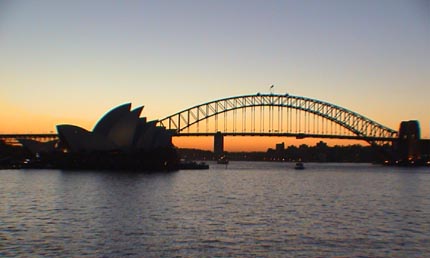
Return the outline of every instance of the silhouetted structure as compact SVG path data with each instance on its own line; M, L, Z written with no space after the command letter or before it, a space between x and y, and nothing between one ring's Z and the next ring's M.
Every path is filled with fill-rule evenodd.
M20 135L0 135L0 140L16 143L16 138L33 153L47 152L51 149L61 149L68 153L111 152L135 152L150 151L165 146L170 149L172 135L177 136L214 136L214 152L218 157L224 153L224 136L259 136L308 138L353 139L366 141L380 153L381 160L385 160L389 163L395 163L429 159L429 144L424 140L420 140L418 121L403 121L399 132L395 131L351 110L320 100L286 94L253 94L220 99L197 105L176 113L158 121L146 121L146 118L139 118L142 107L130 111L131 104L125 104L114 109L101 119L91 132L74 125L59 125L57 128L60 141L46 142L58 136L54 134ZM329 160L333 158L322 151L317 154L319 160ZM297 148L299 152L306 147L302 146ZM44 142L38 142L39 138L45 138ZM325 146L319 146L323 151ZM274 157L281 157L277 153Z
M420 129L418 121L414 120L409 121L402 121L400 125L398 142L397 144L399 157L401 161L413 160L417 160L421 158L419 142L420 142Z
M427 165L430 165L430 140L423 140L423 138L420 142L420 146L421 158L426 161L427 161Z
M384 163L388 164L400 165L405 166L430 165L430 159L429 140L421 140L419 121L413 120L409 121L402 121L400 125L399 131L399 135L398 139L394 142L390 156Z
M281 143L276 144L276 149L275 149L277 153L282 153L285 149L285 145L283 142Z
M140 118L140 114L143 108L142 106L130 111L131 104L127 103L113 109L103 116L95 126L92 132L86 130L77 126L71 125L58 125L57 128L60 140L67 151L72 152L116 151L132 152L138 150L150 151L159 148L163 148L172 146L171 139L173 132L165 129L164 127L156 126L157 121L153 121L147 122L146 117Z
M371 146L352 145L346 146L336 146L330 147L324 142L321 141L314 146L310 146L303 144L297 147L293 145L289 146L283 150L280 148L281 144L277 144L278 148L276 149L269 148L264 156L264 160L279 161L298 161L300 160L308 162L368 162L366 163L382 162L376 154L376 150Z
M235 96L216 100L194 106L171 115L160 120L159 123L167 128L175 131L175 136L217 136L219 131L223 136L269 136L305 138L316 138L345 139L364 140L371 144L382 145L389 141L395 141L398 136L396 131L380 124L362 115L342 107L320 100L286 94L256 94L252 95Z
M217 132L214 137L214 152L215 156L220 157L224 152L224 137L222 133L221 132Z
M142 107L131 110L131 104L127 103L111 110L101 118L92 131L88 131L78 126L65 124L57 126L59 140L45 143L29 140L19 140L23 145L38 158L32 163L41 166L69 169L100 169L119 170L123 169L132 170L173 170L177 169L179 159L171 141L173 132L157 125L157 121L147 122L146 117L140 118Z

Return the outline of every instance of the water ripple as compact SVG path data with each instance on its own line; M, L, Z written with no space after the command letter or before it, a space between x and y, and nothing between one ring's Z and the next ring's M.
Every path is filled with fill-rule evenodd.
M430 174L428 170L410 173L405 170L354 164L345 166L309 164L307 171L298 173L282 163L232 163L227 167L214 165L209 171L182 171L170 174L133 175L109 174L90 172L65 172L53 170L0 171L0 257L22 256L63 257L235 257L430 257Z

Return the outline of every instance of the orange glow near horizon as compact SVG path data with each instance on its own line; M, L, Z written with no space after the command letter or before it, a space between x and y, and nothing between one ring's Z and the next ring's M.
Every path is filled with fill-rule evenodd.
M14 112L1 112L0 117L1 125L0 134L29 133L56 133L56 125L61 124L71 124L79 126L88 130L92 130L93 126L97 123L97 118L90 122L88 118L60 118L48 115L34 113L30 110L20 109L15 106L7 105L4 103L0 105L3 110L9 110L14 109ZM245 152L258 151L265 151L269 148L275 148L276 144L280 143L284 143L286 147L293 145L298 146L302 144L313 146L320 141L326 142L329 146L340 145L350 145L354 144L367 145L366 141L348 140L318 139L313 138L297 139L290 137L264 137L250 136L246 137L238 136L226 136L224 139L224 147L225 151L234 152L247 151ZM213 151L213 137L208 136L206 137L173 137L173 143L176 147L183 148L189 148L207 150ZM215 130L213 126L213 121L209 121L201 126L200 131ZM224 128L224 124L220 123L218 129ZM231 129L231 123L229 123L226 128ZM239 125L237 129L241 130L243 126ZM248 129L252 127L248 124L246 128Z
M84 119L70 118L60 118L48 115L36 114L30 111L15 107L8 106L3 103L0 107L3 110L13 110L13 112L0 112L0 122L1 120L0 134L16 134L49 133L56 133L56 125L66 123L74 124L86 129L92 129L91 125L92 123Z
M0 110L13 110L13 112L0 112L0 122L1 120L0 134L21 134L44 133L56 133L56 125L61 124L72 124L91 131L98 120L93 118L101 116L99 114L95 115L92 114L88 116L81 115L78 117L72 117L68 114L61 118L46 114L37 113L31 110L24 109L12 104L6 102L0 103ZM269 148L275 148L276 144L280 143L284 143L286 147L293 145L298 146L302 144L313 146L320 141L326 142L329 146L358 144L366 146L367 142L363 141L353 140L319 139L312 138L298 139L291 137L286 137L228 136L224 138L224 147L225 151L234 152L247 151L245 152L258 151L265 151ZM208 136L206 137L173 137L173 143L176 147L183 148L189 148L207 150L213 151L213 137ZM207 132L221 130L234 131L234 125L230 114L226 120L221 120L216 125L214 120L203 121L199 126L197 124L190 128L190 132ZM238 112L236 119L238 121L235 128L239 131L243 130L250 132L254 127L257 131L263 128L263 131L269 132L270 128L268 127L269 121L267 115L263 125L258 124L252 125L249 118L245 120L242 117L242 112ZM284 121L284 125L278 125L276 118L272 130L278 128L284 129L291 128L294 132L295 124L291 125ZM426 133L422 133L422 138L428 137ZM422 123L421 127L425 127L424 132L428 129ZM72 114L78 110L73 110ZM293 117L292 121L296 121ZM226 125L223 121L227 121Z
M348 145L359 144L364 146L368 145L365 141L349 140L319 139L310 138L300 139L281 137L265 137L249 136L245 137L239 136L232 136L228 137L224 137L224 150L230 152L238 152L267 151L268 148L275 148L276 144L281 143L285 143L285 148L292 145L298 146L304 144L311 146L315 146L318 142L322 141L326 143L330 146L339 145ZM213 151L213 144L214 138L209 136L201 137L173 137L173 144L179 148L186 148L206 150Z

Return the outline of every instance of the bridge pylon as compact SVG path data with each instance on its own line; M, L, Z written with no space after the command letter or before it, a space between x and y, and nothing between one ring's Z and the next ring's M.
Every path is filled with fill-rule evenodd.
M420 147L421 136L420 135L420 127L419 122L415 120L409 121L402 121L400 125L398 141L397 142L397 152L399 155L400 160L409 161L417 160L421 158Z
M214 136L214 152L215 156L219 157L220 156L224 153L224 135L220 132L218 131Z

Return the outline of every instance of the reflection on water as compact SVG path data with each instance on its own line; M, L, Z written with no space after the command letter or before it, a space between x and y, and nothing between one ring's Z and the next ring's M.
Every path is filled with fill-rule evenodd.
M0 170L0 256L49 256L161 257L181 256L192 257L213 256L310 257L323 256L418 257L430 256L430 172L428 168L410 169L351 164L306 164L306 170L294 170L294 163L232 162L227 166L211 164L211 170L193 171L183 171L167 174L120 174L85 171L29 170Z

